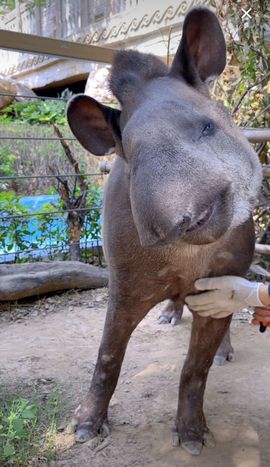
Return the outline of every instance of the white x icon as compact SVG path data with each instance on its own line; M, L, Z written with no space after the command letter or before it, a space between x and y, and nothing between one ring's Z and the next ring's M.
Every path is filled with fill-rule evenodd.
M249 13L252 9L250 7L247 11L243 8L240 9L245 13L242 15L242 19L243 19L247 16L250 20L251 16Z

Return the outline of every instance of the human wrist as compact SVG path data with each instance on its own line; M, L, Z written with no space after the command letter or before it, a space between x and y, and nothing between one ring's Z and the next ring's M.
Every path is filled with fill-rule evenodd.
M260 284L258 292L258 296L263 305L268 306L270 305L270 298L268 288L269 290L268 285L262 284Z

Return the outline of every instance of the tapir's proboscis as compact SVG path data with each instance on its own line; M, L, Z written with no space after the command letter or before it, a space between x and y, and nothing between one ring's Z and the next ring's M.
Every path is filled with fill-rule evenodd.
M129 50L116 53L111 72L110 88L121 105L121 110L105 106L87 95L77 95L70 100L67 113L69 124L75 136L86 149L98 157L107 154L114 148L118 156L113 166L106 189L103 218L103 242L110 275L108 308L102 340L90 389L84 400L75 412L73 425L77 441L84 442L106 428L108 407L117 383L126 348L132 332L152 307L166 299L170 299L179 306L183 304L187 295L195 292L194 280L204 276L244 275L249 267L254 249L254 229L251 214L256 202L261 182L261 169L258 157L239 129L235 126L223 105L211 99L208 84L223 71L226 61L226 48L223 34L216 15L202 6L190 11L185 18L181 41L170 69L155 56ZM191 310L193 317L190 343L180 380L178 406L172 440L196 456L209 441L210 435L203 412L203 399L207 377L216 352L229 328L231 317L222 319L202 318Z

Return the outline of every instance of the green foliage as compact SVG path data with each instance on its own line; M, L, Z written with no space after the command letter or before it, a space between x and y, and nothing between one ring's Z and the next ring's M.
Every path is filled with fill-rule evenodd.
M7 14L7 13L15 8L15 0L0 0L0 15L2 15Z
M39 212L39 216L36 222L37 226L36 232L40 232L36 238L37 247L41 245L51 243L54 247L50 254L51 260L58 253L60 253L65 250L67 246L68 231L67 214L54 214L54 211L60 211L64 210L60 198L59 198L57 202L52 204L44 204Z
M4 109L0 113L0 124L8 124L14 121L32 124L49 124L54 123L60 125L66 125L67 121L65 116L66 102L64 101L46 100L48 101L38 100L28 101L18 102L10 105Z
M4 15L15 9L16 4L14 0L0 0L0 15ZM41 7L45 7L47 4L48 0L19 0L20 5L21 4L27 4L28 8L31 10L35 8L37 6Z
M8 145L4 147L0 147L0 176L10 176L14 175L13 166L14 163L16 159L16 155L12 154L11 149Z
M44 204L41 210L32 213L28 207L24 207L21 203L22 196L18 196L11 192L0 192L0 249L4 254L15 253L15 262L25 261L31 257L30 250L37 250L45 245L49 252L51 258L60 253L66 252L68 247L68 213L64 214L55 214L54 211L65 211L66 208L60 198L54 203ZM102 202L102 191L98 185L89 185L86 207L89 207L89 211L82 212L83 220L83 225L81 233L81 238L99 239L101 234L101 229L100 220L101 214L100 209ZM22 259L20 254L25 253Z
M40 395L34 390L31 395L31 401L29 398L17 396L0 396L0 466L10 466L23 467L27 465L33 465L32 462L35 458L41 457L45 460L50 460L55 457L55 446L54 437L57 430L56 426L64 410L63 403L63 398L58 387L54 387L50 393L46 393L46 397L40 393Z
M53 204L43 205L41 211L33 213L29 208L23 207L20 201L23 196L18 196L12 191L14 184L20 193L35 194L41 193L57 194L56 186L51 186L51 179L32 179L18 184L14 181L5 184L4 188L10 191L0 194L0 249L3 254L15 253L15 261L28 261L32 255L31 250L35 250L35 259L40 248L51 258L66 256L68 252L69 235L72 228L68 212L64 214L57 214L52 211L64 211L74 203L75 199L85 196L80 190L74 178L74 186L70 185L71 195L70 202L64 204L60 198ZM47 137L55 136L51 123L66 123L65 112L66 103L62 101L49 101L32 101L13 104L4 110L0 116L0 123L8 122L8 134L23 136L36 135L30 128L39 125L39 131ZM25 173L36 173L37 169L39 174L48 172L48 166L53 168L56 172L70 172L70 163L62 165L62 161L66 162L65 152L60 144L46 142L46 153L42 145L33 144L33 166L30 154L29 141L21 141L17 148L15 139L14 145L17 156L16 165ZM89 211L78 212L82 221L81 237L87 247L87 238L95 239L100 238L100 220L101 190L97 185L89 185L85 208L89 207ZM7 149L0 148L2 159L3 175L13 174L12 164L16 158L12 157ZM71 96L68 90L61 95L66 99ZM64 127L63 135L69 134ZM19 129L21 124L24 129L21 133ZM48 128L51 132L45 132ZM75 149L71 145L71 150ZM57 164L55 169L55 159ZM87 165L82 162L82 166Z
M236 0L215 0L211 2L215 6L225 32L229 59L224 73L215 86L215 93L225 104L229 108L235 122L242 127L269 127L270 115L270 71L269 67L270 59L270 39L269 34L270 12L270 4L268 0ZM267 243L270 237L269 209L270 197L270 184L269 179L265 179L262 186L261 199L264 203L256 209L254 215L256 234L258 240ZM270 165L270 142L259 144L254 146L262 164ZM260 257L260 264L267 269L268 265ZM245 15L243 10L248 11L250 16Z
M0 465L23 465L27 457L27 451L29 447L29 443L32 444L32 441L37 422L37 414L38 410L37 406L24 399L16 399L0 409Z
M254 0L250 1L244 0L235 1L231 0L225 1L213 0L212 4L216 7L218 16L221 20L226 36L228 55L228 65L215 90L216 95L223 100L232 113L236 123L241 126L257 127L268 126L269 122L269 107L270 103L269 84L269 64L270 58L269 35L267 38L267 26L270 20L270 3L266 0ZM243 9L249 11L249 15L243 16Z
M50 167L56 172L61 174L70 172L71 168L60 142L48 139L56 136L53 127L49 124L47 125L31 124L23 122L17 122L13 120L6 124L0 124L0 132L2 136L8 137L12 137L12 143L8 142L12 148L12 153L17 156L14 165L14 175L40 175L51 174ZM30 179L11 180L5 183L5 189L10 190L14 190L18 194L30 195L35 194L44 194L53 186L52 178L34 178ZM77 141L69 141L69 146L85 171L97 173L98 158L89 155ZM62 125L61 130L64 137L70 138L72 135L67 125ZM19 139L24 137L31 138L39 137L45 139L41 141ZM7 145L6 141L0 141L0 148Z
M0 147L0 177L7 176L13 176L14 174L14 170L13 168L16 157L13 153L12 155L11 148L8 146L3 146L5 147ZM9 183L5 180L1 181L0 182L0 190L3 190L7 189Z
M33 245L29 239L30 234L29 227L29 219L21 217L29 211L20 204L21 197L16 195L12 192L0 192L0 250L7 254L17 248L20 250L26 250L32 247ZM18 216L11 219L8 216Z
M87 213L85 221L83 226L82 233L82 237L86 237L86 238L90 237L94 239L99 239L101 236L101 226L100 221L101 213L100 209L102 205L102 191L98 185L90 185L88 189L86 206L92 209Z

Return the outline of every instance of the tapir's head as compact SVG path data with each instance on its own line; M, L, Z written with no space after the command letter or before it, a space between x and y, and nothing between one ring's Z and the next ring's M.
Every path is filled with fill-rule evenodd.
M261 180L261 170L257 156L245 138L232 122L225 109L210 98L207 83L223 71L226 60L226 48L223 34L216 16L206 8L197 8L190 11L185 19L181 41L170 69L154 56L131 51L121 51L116 54L112 69L110 85L112 91L121 104L122 110L109 108L84 95L75 96L70 102L68 108L68 120L73 133L85 148L95 155L105 155L113 147L126 162L129 173L131 210L142 246L162 245L180 239L190 243L200 244L213 242L228 230L246 221L255 203Z

